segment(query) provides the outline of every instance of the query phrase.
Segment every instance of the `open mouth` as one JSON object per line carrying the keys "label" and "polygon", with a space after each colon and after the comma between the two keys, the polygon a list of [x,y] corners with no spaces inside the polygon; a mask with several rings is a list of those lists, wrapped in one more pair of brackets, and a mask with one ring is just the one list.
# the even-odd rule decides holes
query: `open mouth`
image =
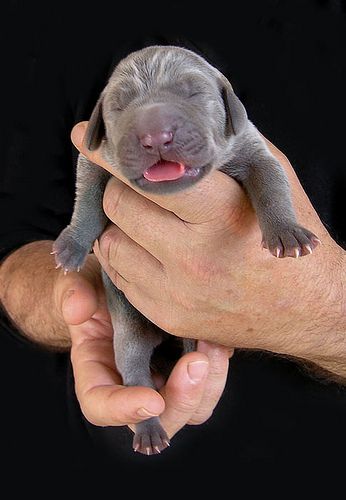
{"label": "open mouth", "polygon": [[134,181],[135,184],[140,187],[147,190],[170,191],[180,188],[186,187],[203,177],[208,169],[207,166],[199,167],[190,167],[178,162],[164,160],[160,160],[145,171],[142,176]]}

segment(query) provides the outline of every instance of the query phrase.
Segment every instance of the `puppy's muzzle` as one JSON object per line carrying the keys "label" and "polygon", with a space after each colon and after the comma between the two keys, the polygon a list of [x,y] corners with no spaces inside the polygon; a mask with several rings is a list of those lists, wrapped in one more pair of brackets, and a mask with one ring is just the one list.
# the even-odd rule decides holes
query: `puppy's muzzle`
{"label": "puppy's muzzle", "polygon": [[176,110],[173,106],[161,103],[155,103],[146,106],[137,111],[136,122],[135,128],[139,143],[140,143],[147,153],[157,154],[161,155],[171,149],[174,145],[174,133],[178,126],[179,117]]}
{"label": "puppy's muzzle", "polygon": [[132,115],[127,128],[118,144],[118,156],[125,175],[139,187],[148,191],[172,192],[192,184],[204,176],[211,162],[211,156],[206,133],[196,122],[193,118],[193,113],[185,106],[168,102],[152,102],[131,111]]}

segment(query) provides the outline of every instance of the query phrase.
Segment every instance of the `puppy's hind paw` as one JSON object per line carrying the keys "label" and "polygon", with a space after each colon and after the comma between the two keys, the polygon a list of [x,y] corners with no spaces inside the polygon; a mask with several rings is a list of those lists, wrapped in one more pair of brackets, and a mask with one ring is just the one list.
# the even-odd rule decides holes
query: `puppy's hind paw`
{"label": "puppy's hind paw", "polygon": [[160,454],[162,450],[170,446],[169,438],[161,425],[158,417],[153,417],[136,424],[136,431],[133,440],[133,448],[135,452],[139,452],[146,455]]}

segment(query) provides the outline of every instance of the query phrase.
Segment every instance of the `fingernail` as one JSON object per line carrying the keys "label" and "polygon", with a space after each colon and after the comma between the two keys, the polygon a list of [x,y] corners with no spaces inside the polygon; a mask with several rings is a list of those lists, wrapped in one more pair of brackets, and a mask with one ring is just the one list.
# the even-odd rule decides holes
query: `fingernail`
{"label": "fingernail", "polygon": [[191,362],[187,365],[187,369],[189,377],[193,383],[197,383],[202,380],[205,376],[207,372],[208,368],[208,361],[204,361],[200,360],[202,361],[197,361]]}
{"label": "fingernail", "polygon": [[151,417],[158,416],[158,414],[155,414],[150,412],[146,409],[142,407],[143,408],[141,408],[137,410],[137,414],[141,417],[147,417],[145,418]]}

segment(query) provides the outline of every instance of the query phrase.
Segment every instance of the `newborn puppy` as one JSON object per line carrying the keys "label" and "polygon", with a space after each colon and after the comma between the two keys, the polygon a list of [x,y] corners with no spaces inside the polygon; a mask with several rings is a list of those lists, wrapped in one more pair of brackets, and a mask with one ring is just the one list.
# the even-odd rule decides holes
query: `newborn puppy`
{"label": "newborn puppy", "polygon": [[[118,64],[100,96],[89,122],[85,140],[90,151],[99,147],[104,159],[117,171],[122,173],[136,189],[156,193],[172,193],[192,186],[214,169],[218,169],[237,180],[247,193],[256,212],[263,237],[262,244],[276,257],[298,257],[310,254],[320,241],[313,233],[297,224],[290,197],[289,185],[284,171],[277,159],[271,154],[262,137],[248,118],[244,107],[233,91],[231,85],[224,75],[200,56],[189,50],[173,46],[151,46],[130,54]],[[77,191],[74,211],[70,225],[64,229],[53,245],[57,266],[67,271],[80,270],[95,241],[103,231],[108,221],[103,211],[103,193],[110,174],[80,154],[77,169]],[[151,374],[151,362],[153,351],[168,335],[141,315],[103,272],[103,279],[115,334],[114,341],[115,360],[125,385],[155,387]],[[159,453],[168,445],[169,439],[158,418],[154,417],[136,425],[133,446],[135,450],[147,454]],[[193,349],[194,343],[184,339],[184,352]]]}

